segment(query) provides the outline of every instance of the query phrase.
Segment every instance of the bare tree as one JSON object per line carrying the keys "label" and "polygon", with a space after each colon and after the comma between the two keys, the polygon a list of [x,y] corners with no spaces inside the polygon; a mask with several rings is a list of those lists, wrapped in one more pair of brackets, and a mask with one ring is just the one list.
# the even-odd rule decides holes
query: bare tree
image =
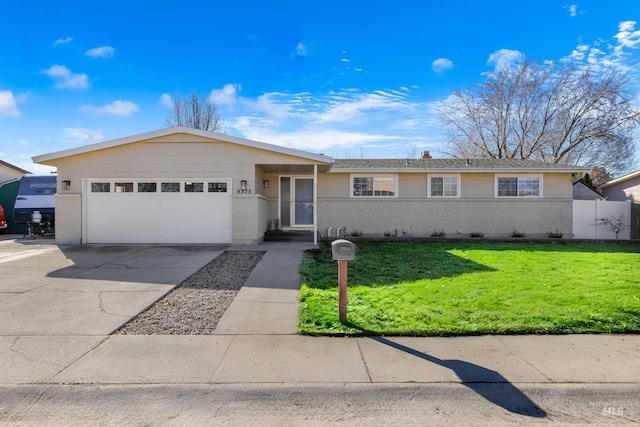
{"label": "bare tree", "polygon": [[212,132],[222,132],[222,123],[219,116],[216,105],[206,96],[201,96],[193,90],[189,96],[183,98],[180,94],[176,94],[173,99],[173,104],[166,121],[167,126],[184,126]]}
{"label": "bare tree", "polygon": [[630,228],[630,224],[625,222],[624,215],[619,216],[611,215],[606,217],[598,219],[598,224],[602,225],[612,232],[616,234],[616,240],[618,240],[620,233],[628,228]]}
{"label": "bare tree", "polygon": [[606,183],[612,179],[611,175],[602,167],[594,167],[590,175],[592,182],[593,186],[597,186]]}
{"label": "bare tree", "polygon": [[640,122],[640,111],[633,106],[634,95],[629,89],[629,79],[626,75],[612,72],[596,74],[587,69],[570,64],[537,63],[525,60],[513,67],[501,69],[487,75],[486,79],[475,87],[464,90],[457,90],[440,107],[439,112],[449,130],[449,152],[456,157],[528,159],[567,164],[579,164],[604,167],[612,171],[625,170],[633,159],[633,131]]}
{"label": "bare tree", "polygon": [[414,159],[418,158],[418,147],[416,144],[412,144],[406,147],[406,149],[407,157],[410,158]]}

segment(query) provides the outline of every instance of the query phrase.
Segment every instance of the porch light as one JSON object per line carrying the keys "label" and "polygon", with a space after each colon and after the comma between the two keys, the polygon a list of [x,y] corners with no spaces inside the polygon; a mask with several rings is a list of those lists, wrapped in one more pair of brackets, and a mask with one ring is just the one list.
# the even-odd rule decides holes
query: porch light
{"label": "porch light", "polygon": [[268,179],[264,179],[266,180],[263,180],[263,187],[265,188],[269,188],[269,184],[270,184]]}
{"label": "porch light", "polygon": [[245,180],[241,180],[240,185],[241,183],[241,189],[243,192],[247,190],[247,181]]}
{"label": "porch light", "polygon": [[65,190],[69,190],[70,188],[70,180],[63,180],[62,183],[62,189]]}

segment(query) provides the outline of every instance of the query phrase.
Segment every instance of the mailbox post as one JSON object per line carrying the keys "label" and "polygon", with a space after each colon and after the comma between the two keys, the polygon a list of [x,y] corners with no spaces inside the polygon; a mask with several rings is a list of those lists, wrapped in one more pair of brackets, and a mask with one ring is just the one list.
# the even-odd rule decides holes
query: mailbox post
{"label": "mailbox post", "polygon": [[339,296],[338,306],[339,310],[339,321],[344,324],[347,320],[347,291],[348,261],[355,259],[356,245],[348,240],[343,239],[339,239],[332,242],[332,254],[333,260],[338,260],[338,274]]}

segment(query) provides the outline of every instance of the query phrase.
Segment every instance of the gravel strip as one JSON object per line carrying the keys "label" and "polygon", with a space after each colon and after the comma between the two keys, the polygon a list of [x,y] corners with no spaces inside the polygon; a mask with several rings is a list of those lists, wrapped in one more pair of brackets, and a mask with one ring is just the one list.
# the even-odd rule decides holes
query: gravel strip
{"label": "gravel strip", "polygon": [[222,254],[188,278],[148,309],[134,318],[117,331],[115,335],[207,335],[212,333],[225,312],[255,267],[263,256],[264,252],[251,252],[229,251]]}

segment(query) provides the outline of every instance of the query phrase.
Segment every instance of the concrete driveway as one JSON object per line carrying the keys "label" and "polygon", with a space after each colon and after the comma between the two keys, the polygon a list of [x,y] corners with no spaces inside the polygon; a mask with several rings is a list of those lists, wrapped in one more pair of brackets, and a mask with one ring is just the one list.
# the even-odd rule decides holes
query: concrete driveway
{"label": "concrete driveway", "polygon": [[87,245],[57,247],[53,240],[39,239],[33,240],[0,240],[0,336],[106,336],[160,298],[174,287],[224,251],[224,246],[164,245]]}

